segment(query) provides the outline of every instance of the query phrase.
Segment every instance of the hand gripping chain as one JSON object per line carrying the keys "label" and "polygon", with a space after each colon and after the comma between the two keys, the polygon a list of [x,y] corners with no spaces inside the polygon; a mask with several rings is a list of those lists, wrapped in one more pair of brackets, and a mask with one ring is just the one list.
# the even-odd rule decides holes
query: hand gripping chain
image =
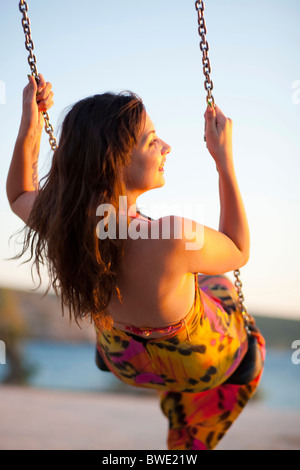
{"label": "hand gripping chain", "polygon": [[[29,53],[28,60],[29,65],[31,69],[31,73],[38,85],[39,81],[39,77],[38,75],[36,58],[33,52],[34,50],[34,44],[31,35],[30,20],[27,15],[28,9],[28,3],[24,0],[20,0],[19,9],[23,16],[22,20],[22,24],[25,36],[25,47]],[[53,128],[50,122],[49,116],[47,112],[41,112],[44,118],[45,124],[45,130],[49,137],[49,141],[52,151],[56,150],[57,146],[57,142],[55,137]]]}

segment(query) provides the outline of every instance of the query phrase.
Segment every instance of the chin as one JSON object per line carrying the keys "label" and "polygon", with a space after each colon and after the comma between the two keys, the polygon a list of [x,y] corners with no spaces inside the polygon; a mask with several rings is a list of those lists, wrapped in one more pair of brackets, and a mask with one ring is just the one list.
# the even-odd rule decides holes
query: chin
{"label": "chin", "polygon": [[156,188],[160,188],[165,186],[165,181],[163,177],[163,181],[162,181],[159,183],[158,184],[156,187]]}
{"label": "chin", "polygon": [[144,192],[163,187],[166,184],[165,179],[163,174],[160,174],[158,178],[152,182],[147,189],[144,189]]}

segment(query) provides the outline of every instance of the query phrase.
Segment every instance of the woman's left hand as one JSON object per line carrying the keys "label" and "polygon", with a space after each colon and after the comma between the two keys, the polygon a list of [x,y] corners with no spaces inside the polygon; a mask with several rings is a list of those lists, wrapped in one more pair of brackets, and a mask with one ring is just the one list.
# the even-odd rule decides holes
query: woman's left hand
{"label": "woman's left hand", "polygon": [[53,106],[53,92],[51,91],[52,85],[48,82],[46,83],[42,74],[39,74],[40,81],[38,86],[35,79],[33,76],[28,75],[29,82],[23,91],[23,110],[19,134],[24,138],[28,137],[33,138],[40,138],[44,123],[44,118],[41,111],[45,112]]}

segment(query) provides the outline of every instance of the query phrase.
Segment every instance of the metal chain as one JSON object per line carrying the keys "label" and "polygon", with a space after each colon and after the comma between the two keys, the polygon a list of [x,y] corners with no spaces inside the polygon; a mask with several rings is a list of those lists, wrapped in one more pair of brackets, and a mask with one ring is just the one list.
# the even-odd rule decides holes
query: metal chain
{"label": "metal chain", "polygon": [[209,45],[206,39],[207,30],[204,15],[205,5],[203,1],[199,1],[197,0],[195,4],[196,10],[198,14],[198,32],[201,38],[200,45],[200,49],[202,52],[203,57],[202,59],[203,67],[203,71],[205,78],[204,87],[207,92],[206,100],[208,105],[212,107],[215,105],[214,98],[212,94],[213,87],[213,83],[210,78],[211,70],[210,60],[208,56],[209,49]]}
{"label": "metal chain", "polygon": [[239,308],[243,316],[244,321],[247,332],[250,332],[249,327],[249,326],[251,322],[250,318],[248,314],[246,306],[244,304],[244,296],[242,292],[242,287],[243,285],[240,279],[240,271],[238,270],[234,270],[234,275],[236,279],[235,284],[237,290],[238,296],[238,302]]}
{"label": "metal chain", "polygon": [[[35,79],[38,85],[40,79],[38,74],[36,58],[33,52],[34,50],[34,44],[31,35],[30,20],[27,15],[28,9],[28,3],[24,0],[20,0],[19,9],[23,16],[21,23],[22,23],[23,28],[25,36],[25,49],[29,52],[28,61],[31,70],[31,74]],[[53,128],[50,122],[49,116],[47,112],[41,112],[44,118],[45,124],[45,130],[49,137],[49,142],[52,150],[55,151],[58,147]]]}
{"label": "metal chain", "polygon": [[[213,83],[210,76],[211,72],[211,67],[210,60],[208,56],[209,49],[209,45],[206,39],[207,30],[204,16],[205,6],[204,1],[197,0],[195,3],[195,7],[198,14],[198,32],[201,38],[200,45],[200,49],[202,53],[203,72],[205,77],[204,86],[207,93],[206,99],[207,103],[210,107],[214,107],[215,103],[214,98],[212,94],[213,87]],[[242,291],[242,283],[239,277],[240,275],[240,271],[235,269],[234,274],[236,279],[235,284],[237,290],[238,298],[238,302],[239,308],[242,313],[246,329],[249,333],[250,318],[247,312],[247,309],[244,304],[244,297]],[[203,139],[206,141],[206,138]]]}

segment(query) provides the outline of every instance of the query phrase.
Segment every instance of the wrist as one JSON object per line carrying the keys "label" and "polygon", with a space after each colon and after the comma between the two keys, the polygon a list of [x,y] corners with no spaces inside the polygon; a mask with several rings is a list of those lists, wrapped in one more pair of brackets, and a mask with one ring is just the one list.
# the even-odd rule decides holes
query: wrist
{"label": "wrist", "polygon": [[19,133],[16,140],[16,147],[23,150],[22,151],[27,155],[31,155],[31,158],[35,159],[38,157],[40,149],[40,137],[39,139],[36,135],[30,134],[24,134],[20,131]]}
{"label": "wrist", "polygon": [[40,145],[41,138],[42,134],[42,129],[41,131],[34,129],[27,128],[27,129],[21,126],[20,125],[19,133],[18,131],[17,141],[22,144],[33,148]]}
{"label": "wrist", "polygon": [[235,175],[235,169],[233,164],[224,166],[216,165],[216,168],[218,172],[220,177],[226,177],[230,176]]}

